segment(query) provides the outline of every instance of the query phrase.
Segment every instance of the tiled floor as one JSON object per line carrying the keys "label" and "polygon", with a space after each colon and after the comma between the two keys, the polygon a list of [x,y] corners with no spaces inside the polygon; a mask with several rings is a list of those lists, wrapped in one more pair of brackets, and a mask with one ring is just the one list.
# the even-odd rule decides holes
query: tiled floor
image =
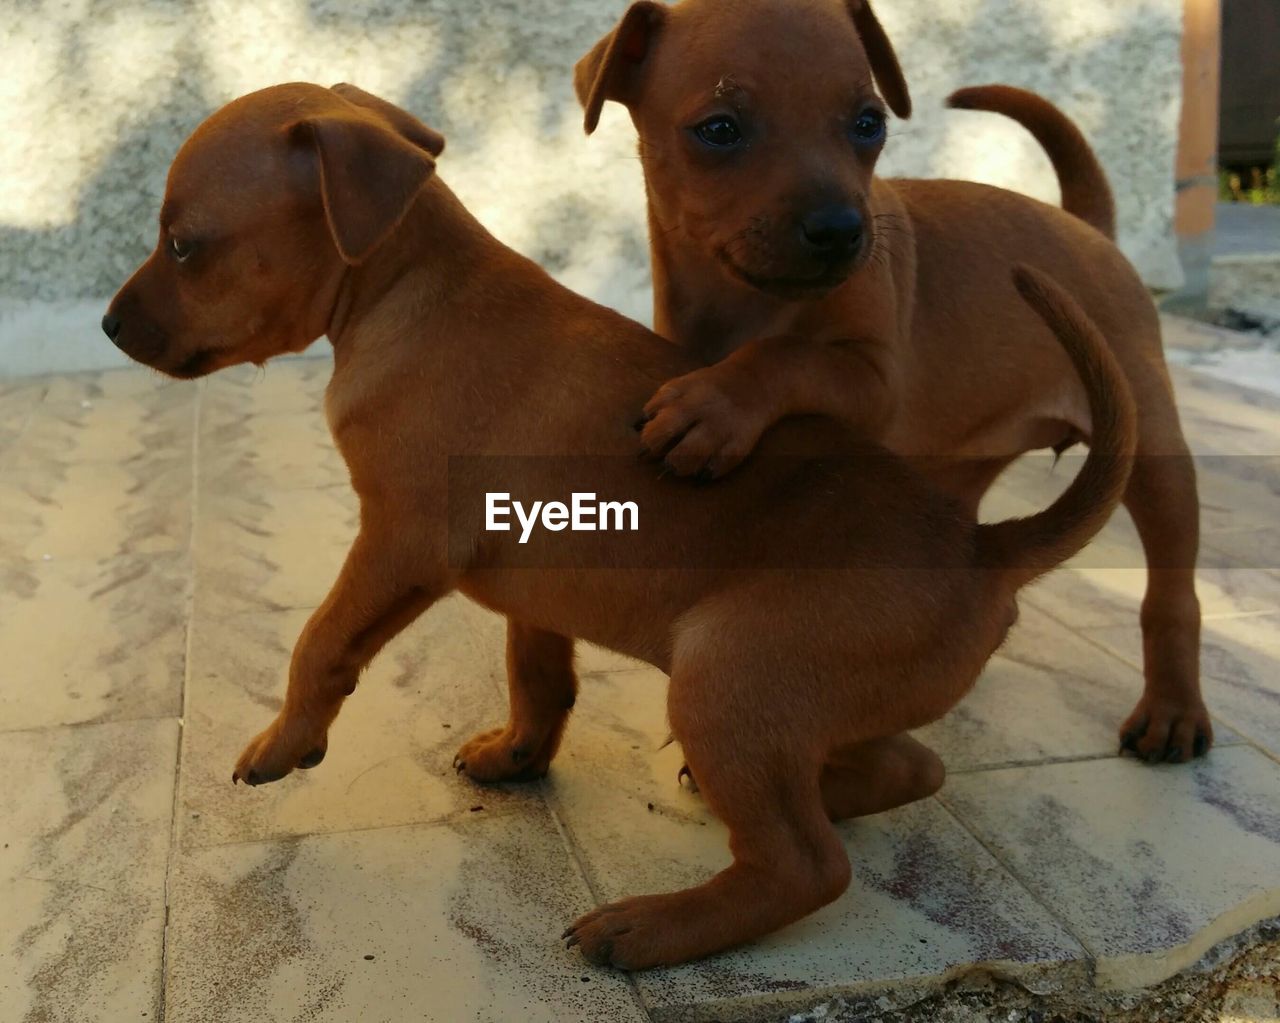
{"label": "tiled floor", "polygon": [[[835,994],[930,984],[977,967],[1028,981],[1126,986],[1157,982],[1197,959],[1212,944],[1280,911],[1280,400],[1182,371],[1177,376],[1188,432],[1203,458],[1205,682],[1220,742],[1204,763],[1151,768],[1114,757],[1116,727],[1139,693],[1141,559],[1123,514],[1079,564],[1024,594],[1022,620],[969,699],[926,735],[951,770],[940,797],[841,828],[856,878],[839,902],[763,942],[692,966],[629,977],[590,967],[556,940],[564,925],[596,901],[697,882],[728,860],[723,830],[696,796],[676,786],[679,750],[666,746],[661,675],[598,650],[582,651],[583,692],[561,756],[543,784],[480,790],[450,770],[457,745],[504,716],[502,622],[456,599],[441,605],[383,653],[341,716],[324,767],[254,791],[229,782],[237,752],[278,706],[289,650],[309,610],[322,599],[354,531],[356,509],[318,407],[329,364],[320,358],[227,372],[198,385],[168,383],[142,370],[0,383],[0,778],[0,1019],[34,1021],[204,1021],[599,1020],[778,1018]],[[1039,459],[1019,465],[989,504],[992,517],[1041,505],[1070,473]]]}

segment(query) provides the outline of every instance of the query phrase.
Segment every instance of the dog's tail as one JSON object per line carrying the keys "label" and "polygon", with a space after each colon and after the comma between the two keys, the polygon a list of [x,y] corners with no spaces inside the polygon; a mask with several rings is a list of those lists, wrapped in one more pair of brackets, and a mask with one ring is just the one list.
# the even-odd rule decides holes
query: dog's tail
{"label": "dog's tail", "polygon": [[978,527],[977,552],[980,567],[1000,570],[1005,581],[1017,588],[1046,573],[1083,549],[1105,525],[1125,491],[1136,449],[1136,409],[1125,375],[1097,327],[1069,294],[1049,276],[1023,265],[1014,269],[1014,280],[1019,292],[1051,328],[1069,356],[1086,389],[1092,418],[1092,436],[1089,453],[1080,471],[1064,493],[1046,510],[1031,516]]}
{"label": "dog's tail", "polygon": [[1059,181],[1064,209],[1114,240],[1116,233],[1116,218],[1113,194],[1107,178],[1091,147],[1076,125],[1052,103],[1029,91],[1005,85],[993,84],[958,90],[948,98],[948,106],[958,109],[986,111],[1000,114],[1017,122],[1029,131],[1045,150],[1053,165]]}

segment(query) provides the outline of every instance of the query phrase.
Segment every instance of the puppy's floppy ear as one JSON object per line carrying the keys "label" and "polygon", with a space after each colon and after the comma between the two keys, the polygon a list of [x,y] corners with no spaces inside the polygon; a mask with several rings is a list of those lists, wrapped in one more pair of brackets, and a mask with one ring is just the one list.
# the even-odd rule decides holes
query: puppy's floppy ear
{"label": "puppy's floppy ear", "polygon": [[602,107],[606,100],[614,100],[628,106],[636,95],[643,64],[650,51],[655,36],[665,20],[668,8],[651,0],[636,0],[627,11],[617,26],[594,46],[575,66],[574,75],[575,92],[584,110],[584,129],[589,136],[597,127]]}
{"label": "puppy's floppy ear", "polygon": [[365,260],[398,226],[436,166],[428,152],[365,111],[351,110],[316,116],[296,122],[287,129],[292,145],[311,148],[319,168],[319,182],[324,211],[331,235],[344,262],[355,266]]}
{"label": "puppy's floppy ear", "polygon": [[380,115],[393,127],[412,142],[424,149],[434,157],[440,156],[445,147],[444,135],[431,128],[403,109],[354,85],[347,83],[339,83],[330,87],[332,91],[354,105],[368,109]]}
{"label": "puppy's floppy ear", "polygon": [[845,0],[847,8],[861,39],[876,81],[890,108],[895,114],[904,119],[909,118],[912,111],[912,104],[902,71],[892,45],[873,11],[869,0]]}

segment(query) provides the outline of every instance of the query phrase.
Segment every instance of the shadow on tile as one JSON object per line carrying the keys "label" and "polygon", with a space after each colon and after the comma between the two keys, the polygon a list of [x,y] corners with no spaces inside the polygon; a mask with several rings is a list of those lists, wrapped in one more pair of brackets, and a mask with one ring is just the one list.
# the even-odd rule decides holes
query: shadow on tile
{"label": "shadow on tile", "polygon": [[590,895],[546,810],[539,805],[519,820],[466,818],[449,825],[395,828],[217,848],[182,857],[177,864],[169,942],[166,1017],[172,1023],[290,1019],[398,1023],[409,1018],[515,1020],[543,1023],[577,1020],[644,1021],[631,987],[623,975],[588,966],[557,939],[565,924],[590,907]]}
{"label": "shadow on tile", "polygon": [[1054,909],[1097,959],[1097,981],[1103,987],[1130,988],[1155,984],[1198,960],[1216,942],[1280,911],[1280,811],[1274,796],[1280,789],[1280,766],[1250,747],[1218,749],[1194,765],[1151,768],[1128,760],[1105,760],[988,772],[952,779],[941,797],[1044,903]]}
{"label": "shadow on tile", "polygon": [[7,970],[0,1001],[5,1019],[116,1023],[124,1019],[158,1018],[165,912],[166,876],[178,727],[175,720],[125,722],[7,734],[0,750],[0,774],[6,781],[0,796],[0,827],[5,843],[0,860],[0,942]]}
{"label": "shadow on tile", "polygon": [[123,556],[103,561],[0,561],[0,658],[7,684],[0,686],[0,727],[10,729],[94,721],[177,716],[180,712],[185,659],[190,563],[186,554]]}
{"label": "shadow on tile", "polygon": [[282,702],[290,653],[307,616],[305,612],[263,612],[216,620],[197,618],[193,628],[180,787],[179,835],[184,848],[431,821],[468,812],[472,806],[484,806],[484,813],[515,812],[542,804],[539,785],[482,787],[455,773],[451,765],[457,748],[476,731],[505,722],[504,621],[455,596],[440,603],[385,649],[366,673],[331,730],[329,750],[323,765],[256,788],[231,783],[231,771],[245,743],[269,724]]}

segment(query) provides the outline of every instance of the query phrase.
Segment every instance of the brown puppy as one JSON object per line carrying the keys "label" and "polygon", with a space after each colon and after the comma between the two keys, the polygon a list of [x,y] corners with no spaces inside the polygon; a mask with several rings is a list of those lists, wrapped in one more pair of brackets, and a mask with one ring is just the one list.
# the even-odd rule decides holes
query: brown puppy
{"label": "brown puppy", "polygon": [[[169,174],[158,247],[112,302],[103,327],[122,350],[167,373],[186,377],[300,348],[327,332],[336,350],[325,413],[361,501],[361,529],[338,580],[297,641],[283,710],[241,755],[233,776],[256,785],[320,763],[339,707],[376,651],[439,598],[455,590],[534,629],[583,638],[654,664],[670,675],[669,718],[710,805],[729,825],[734,864],[697,889],[625,900],[587,914],[566,933],[591,959],[633,969],[694,958],[769,932],[838,897],[851,869],[829,818],[877,811],[941,783],[941,766],[900,735],[945,713],[968,689],[1016,616],[1015,590],[1080,549],[1105,522],[1124,489],[1134,445],[1134,412],[1121,372],[1082,312],[1044,275],[1022,270],[1018,283],[1030,305],[1053,325],[1092,402],[1095,447],[1070,489],[1044,513],[985,527],[895,456],[818,420],[785,422],[764,437],[758,462],[719,486],[693,489],[633,457],[635,411],[659,382],[692,370],[695,361],[649,331],[568,291],[487,233],[432,173],[441,138],[399,110],[350,86],[288,85],[256,92],[216,112],[181,149]],[[484,527],[478,492],[496,483],[518,498],[554,491],[565,472],[584,462],[592,491],[635,501],[641,526],[612,549],[595,534],[541,532],[530,544]],[[543,773],[554,752],[575,694],[562,677],[513,674],[511,724],[476,737],[459,752],[460,769],[483,780]]]}
{"label": "brown puppy", "polygon": [[1139,455],[1125,499],[1144,545],[1150,573],[1142,612],[1146,686],[1137,707],[1121,727],[1122,745],[1149,761],[1184,761],[1208,749],[1213,732],[1199,687],[1199,606],[1193,583],[1199,536],[1195,471],[1182,435],[1163,358],[1158,316],[1140,279],[1109,239],[1115,218],[1105,178],[1079,132],[1049,104],[1020,90],[989,88],[957,93],[952,105],[1001,111],[1027,124],[1046,146],[1059,171],[1067,207],[1088,222],[1014,193],[960,181],[880,180],[873,173],[885,139],[886,107],[903,118],[911,112],[908,90],[892,48],[867,0],[690,0],[671,6],[640,0],[576,67],[575,82],[591,133],[607,99],[627,105],[638,133],[649,204],[656,329],[711,366],[665,383],[648,404],[643,444],[681,474],[721,475],[744,459],[771,423],[798,412],[831,414],[898,453],[941,456],[934,478],[972,509],[1007,464],[1024,451],[1088,441],[1091,433],[1085,395],[1050,333],[1009,285],[1007,266],[1017,261],[1049,271],[1078,300],[1112,345],[1139,407]]}

